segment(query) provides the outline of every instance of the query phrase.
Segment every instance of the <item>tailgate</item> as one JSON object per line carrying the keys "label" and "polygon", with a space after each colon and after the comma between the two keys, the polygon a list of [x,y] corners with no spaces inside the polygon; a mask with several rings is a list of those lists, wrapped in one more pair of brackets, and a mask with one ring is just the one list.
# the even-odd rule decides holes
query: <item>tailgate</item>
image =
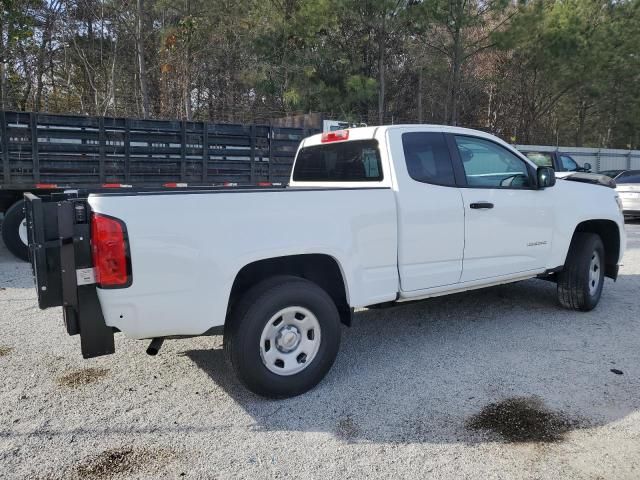
{"label": "tailgate", "polygon": [[114,353],[113,328],[106,326],[97,295],[92,263],[89,220],[90,216],[90,208],[85,198],[80,198],[75,194],[56,194],[40,197],[26,192],[25,203],[30,257],[37,292],[39,308],[43,309],[62,306],[64,322],[69,335],[80,335],[83,358],[88,358]]}

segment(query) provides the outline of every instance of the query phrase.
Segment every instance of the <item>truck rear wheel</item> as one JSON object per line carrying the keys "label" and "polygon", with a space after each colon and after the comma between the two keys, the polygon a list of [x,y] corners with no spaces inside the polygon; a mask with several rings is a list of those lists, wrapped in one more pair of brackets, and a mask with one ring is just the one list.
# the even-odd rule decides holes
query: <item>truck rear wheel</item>
{"label": "truck rear wheel", "polygon": [[12,205],[5,213],[4,219],[2,223],[2,238],[8,250],[17,257],[25,261],[29,261],[26,221],[24,210],[24,201],[21,200]]}
{"label": "truck rear wheel", "polygon": [[308,391],[321,381],[333,364],[339,348],[341,329],[338,311],[332,299],[324,290],[314,283],[302,278],[290,276],[279,276],[264,281],[250,289],[237,304],[225,326],[224,343],[225,354],[238,377],[249,390],[262,396],[278,398],[292,397]]}
{"label": "truck rear wheel", "polygon": [[595,308],[600,299],[604,282],[605,255],[604,248],[601,238],[597,234],[582,232],[577,232],[571,243],[563,271],[558,274],[557,289],[558,299],[563,306],[570,309],[584,311],[589,311]]}

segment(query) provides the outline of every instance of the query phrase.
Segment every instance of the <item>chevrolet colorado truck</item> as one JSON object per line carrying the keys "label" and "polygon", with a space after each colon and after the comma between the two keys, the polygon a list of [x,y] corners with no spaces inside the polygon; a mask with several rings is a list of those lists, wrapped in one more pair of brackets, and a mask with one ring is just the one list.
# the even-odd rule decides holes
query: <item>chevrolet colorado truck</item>
{"label": "chevrolet colorado truck", "polygon": [[73,192],[44,197],[25,194],[30,253],[40,308],[62,306],[68,334],[79,334],[84,358],[114,353],[114,331],[136,339],[151,339],[147,353],[156,354],[163,340],[223,332],[225,354],[240,380],[252,391],[271,398],[298,395],[315,386],[331,368],[340,346],[341,323],[349,325],[354,308],[387,306],[537,277],[556,282],[559,305],[584,312],[597,306],[606,277],[616,279],[625,244],[623,215],[616,191],[598,182],[566,179],[556,181],[553,169],[538,166],[506,143],[489,134],[464,128],[423,125],[362,127],[306,137],[298,150],[288,186],[280,188],[243,188]]}

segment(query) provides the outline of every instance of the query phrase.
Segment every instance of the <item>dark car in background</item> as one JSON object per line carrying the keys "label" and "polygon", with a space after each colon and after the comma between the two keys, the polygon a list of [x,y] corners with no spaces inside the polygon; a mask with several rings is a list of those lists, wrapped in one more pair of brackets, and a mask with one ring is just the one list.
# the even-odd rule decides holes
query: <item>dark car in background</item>
{"label": "dark car in background", "polygon": [[557,177],[563,177],[575,172],[591,172],[591,166],[588,162],[581,166],[568,154],[556,151],[519,150],[531,160],[539,166],[545,166],[554,168]]}
{"label": "dark car in background", "polygon": [[600,174],[605,175],[615,180],[617,177],[626,172],[628,172],[628,170],[624,170],[620,169],[622,170],[609,170],[601,171]]}

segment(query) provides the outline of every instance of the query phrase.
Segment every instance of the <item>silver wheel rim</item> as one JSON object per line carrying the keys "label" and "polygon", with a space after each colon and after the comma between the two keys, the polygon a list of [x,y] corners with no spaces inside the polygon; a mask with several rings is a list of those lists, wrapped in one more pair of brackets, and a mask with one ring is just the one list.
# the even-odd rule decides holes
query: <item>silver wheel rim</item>
{"label": "silver wheel rim", "polygon": [[26,218],[24,218],[21,222],[18,228],[18,234],[20,239],[25,246],[28,246],[27,224]]}
{"label": "silver wheel rim", "polygon": [[315,315],[305,307],[292,306],[280,310],[269,319],[264,328],[260,340],[260,351],[262,362],[268,370],[278,375],[287,376],[301,372],[311,364],[318,352],[321,340],[321,334],[320,325]]}
{"label": "silver wheel rim", "polygon": [[598,252],[594,251],[591,258],[589,270],[589,292],[591,296],[595,295],[598,289],[600,282],[601,271],[600,256]]}

